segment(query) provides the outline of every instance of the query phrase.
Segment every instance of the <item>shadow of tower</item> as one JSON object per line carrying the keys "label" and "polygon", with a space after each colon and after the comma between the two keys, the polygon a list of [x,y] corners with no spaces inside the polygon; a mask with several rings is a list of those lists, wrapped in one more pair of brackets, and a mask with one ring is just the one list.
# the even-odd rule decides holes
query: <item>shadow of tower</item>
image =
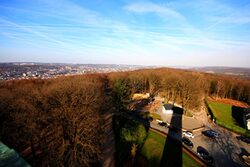
{"label": "shadow of tower", "polygon": [[173,116],[172,116],[169,128],[169,131],[166,140],[165,144],[161,161],[160,166],[163,167],[182,167],[182,161],[183,163],[182,156],[182,145],[181,141],[182,137],[182,115],[179,111],[183,109],[175,107],[174,110]]}

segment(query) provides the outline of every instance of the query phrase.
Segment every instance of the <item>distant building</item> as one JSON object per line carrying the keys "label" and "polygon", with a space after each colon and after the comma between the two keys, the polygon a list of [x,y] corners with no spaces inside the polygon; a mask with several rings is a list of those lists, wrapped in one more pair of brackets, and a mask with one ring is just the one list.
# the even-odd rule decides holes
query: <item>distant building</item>
{"label": "distant building", "polygon": [[173,114],[173,107],[175,107],[171,104],[164,104],[162,107],[162,113],[165,114]]}
{"label": "distant building", "polygon": [[246,126],[247,130],[250,130],[250,108],[246,108],[244,111],[243,118],[245,125]]}

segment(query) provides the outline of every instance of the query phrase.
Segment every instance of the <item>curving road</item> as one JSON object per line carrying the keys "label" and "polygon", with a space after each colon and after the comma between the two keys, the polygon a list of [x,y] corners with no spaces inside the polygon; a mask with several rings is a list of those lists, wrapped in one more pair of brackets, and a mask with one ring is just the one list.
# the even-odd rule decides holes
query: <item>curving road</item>
{"label": "curving road", "polygon": [[[201,121],[205,124],[205,129],[212,129],[220,133],[220,137],[214,140],[207,137],[201,134],[201,131],[194,133],[195,138],[189,139],[193,142],[194,146],[192,149],[193,152],[196,152],[197,146],[201,146],[208,150],[209,154],[214,158],[214,163],[213,165],[217,167],[238,167],[245,166],[241,161],[239,158],[238,154],[241,153],[242,149],[244,149],[249,152],[250,152],[250,146],[243,142],[236,139],[237,134],[220,127],[217,125],[213,123],[211,124],[206,121]],[[150,127],[157,130],[167,134],[169,129],[165,127],[159,126],[157,121],[153,121],[146,125]],[[136,119],[144,123],[147,122],[144,120],[129,114],[125,114],[122,116],[126,116],[128,118],[132,119]],[[181,139],[178,134],[177,136],[172,136],[173,138],[177,138],[177,140],[181,140]]]}
{"label": "curving road", "polygon": [[[236,138],[236,134],[234,134],[215,125],[216,126],[207,127],[207,129],[212,129],[217,131],[221,134],[219,138],[214,140],[207,137],[201,134],[201,132],[198,132],[194,134],[195,138],[189,139],[193,142],[194,146],[192,149],[192,151],[196,152],[197,147],[200,146],[205,147],[203,148],[207,149],[210,154],[214,159],[214,166],[223,167],[237,167],[244,166],[244,165],[240,160],[238,155],[241,151],[242,147],[243,148],[249,152],[250,150],[250,146],[247,145],[247,144],[237,140]],[[168,128],[159,126],[157,122],[153,121],[150,125],[153,129],[156,129],[165,133],[168,133]],[[176,136],[172,136],[175,137],[176,139]]]}

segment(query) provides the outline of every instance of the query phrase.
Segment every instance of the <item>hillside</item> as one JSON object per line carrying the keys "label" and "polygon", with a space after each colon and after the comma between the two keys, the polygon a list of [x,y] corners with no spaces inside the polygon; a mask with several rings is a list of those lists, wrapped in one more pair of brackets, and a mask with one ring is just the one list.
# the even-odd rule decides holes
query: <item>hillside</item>
{"label": "hillside", "polygon": [[105,142],[103,138],[105,130],[104,123],[106,114],[120,112],[128,110],[128,106],[134,93],[148,93],[152,96],[159,94],[163,96],[166,100],[175,101],[183,106],[184,112],[189,111],[193,112],[198,111],[203,103],[203,99],[207,96],[211,96],[239,100],[244,102],[250,105],[250,80],[238,79],[227,77],[221,77],[214,75],[167,68],[153,69],[103,74],[97,74],[61,77],[54,79],[48,79],[46,80],[36,79],[0,82],[0,138],[2,142],[22,154],[27,161],[32,165],[37,164],[41,166],[79,166],[80,164],[86,166],[99,166],[103,160],[102,153]]}

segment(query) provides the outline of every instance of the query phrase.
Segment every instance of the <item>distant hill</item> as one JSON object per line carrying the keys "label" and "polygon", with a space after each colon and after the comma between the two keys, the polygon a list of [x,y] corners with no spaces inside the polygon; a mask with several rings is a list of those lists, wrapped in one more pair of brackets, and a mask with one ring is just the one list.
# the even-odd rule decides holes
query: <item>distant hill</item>
{"label": "distant hill", "polygon": [[208,73],[212,73],[223,74],[229,75],[238,76],[246,78],[250,78],[250,68],[231,67],[219,67],[213,66],[215,67],[199,67],[193,68],[195,67],[188,68],[191,70],[199,71]]}

